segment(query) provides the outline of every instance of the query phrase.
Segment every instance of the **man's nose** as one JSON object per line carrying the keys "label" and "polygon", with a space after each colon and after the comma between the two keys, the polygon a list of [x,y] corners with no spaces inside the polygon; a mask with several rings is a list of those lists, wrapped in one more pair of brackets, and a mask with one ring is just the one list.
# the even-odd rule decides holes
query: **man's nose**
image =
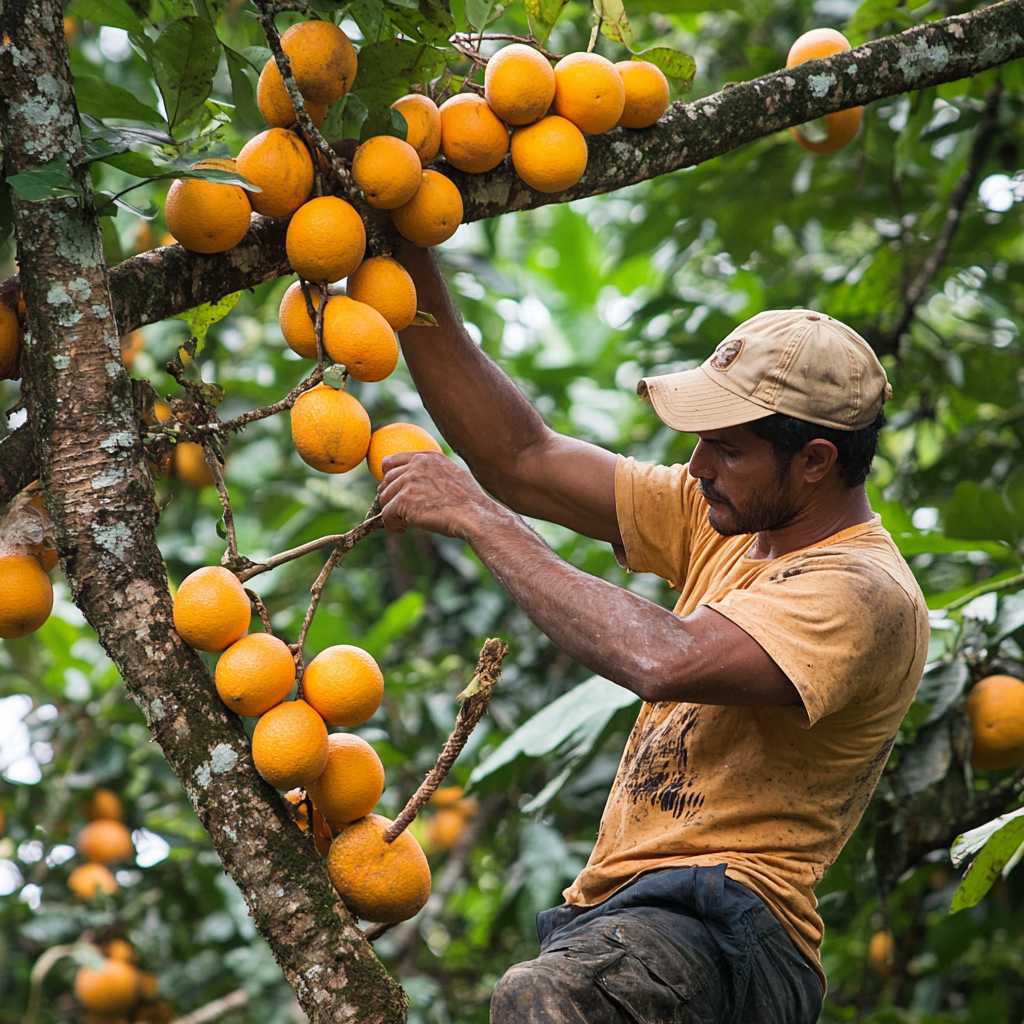
{"label": "man's nose", "polygon": [[702,479],[713,480],[715,476],[709,456],[709,451],[702,438],[697,444],[690,458],[688,471],[691,476]]}

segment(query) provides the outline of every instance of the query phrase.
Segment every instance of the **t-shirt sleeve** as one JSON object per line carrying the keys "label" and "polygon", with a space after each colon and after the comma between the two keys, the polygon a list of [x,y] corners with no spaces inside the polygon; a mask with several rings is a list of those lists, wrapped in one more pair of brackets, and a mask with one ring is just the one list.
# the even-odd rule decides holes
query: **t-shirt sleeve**
{"label": "t-shirt sleeve", "polygon": [[807,720],[800,714],[796,720],[807,727],[851,704],[892,699],[883,689],[907,673],[917,645],[917,619],[913,603],[901,586],[879,567],[847,555],[831,554],[811,551],[790,562],[775,575],[757,580],[750,588],[734,590],[708,605],[740,627],[759,643],[792,682],[802,698]]}
{"label": "t-shirt sleeve", "polygon": [[616,470],[616,512],[624,550],[624,565],[630,572],[651,572],[667,580],[676,590],[680,589],[687,571],[692,535],[693,487],[684,465],[665,466],[639,462],[619,455]]}

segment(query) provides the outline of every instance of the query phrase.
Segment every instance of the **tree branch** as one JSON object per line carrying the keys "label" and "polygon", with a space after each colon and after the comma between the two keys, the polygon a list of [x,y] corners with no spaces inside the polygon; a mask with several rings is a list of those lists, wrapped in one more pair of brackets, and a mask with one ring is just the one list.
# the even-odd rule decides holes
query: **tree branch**
{"label": "tree branch", "polygon": [[186,1015],[175,1019],[171,1024],[211,1024],[236,1010],[244,1009],[250,1001],[246,989],[238,989],[205,1005]]}
{"label": "tree branch", "polygon": [[34,453],[32,432],[28,424],[24,424],[0,440],[0,505],[5,505],[30,483],[39,477],[39,464]]}
{"label": "tree branch", "polygon": [[[731,85],[718,93],[689,103],[676,102],[654,127],[637,131],[619,128],[588,139],[588,170],[576,185],[562,193],[538,193],[517,177],[507,157],[494,171],[477,175],[461,173],[442,160],[434,166],[457,182],[463,197],[465,222],[606,193],[720,156],[747,143],[843,109],[969,77],[1024,56],[1024,0],[1005,0],[998,4],[923,25],[828,58],[812,61],[747,82]],[[245,240],[227,253],[200,257],[174,245],[137,256],[112,269],[109,277],[122,334],[290,272],[284,245],[287,222],[257,218]]]}

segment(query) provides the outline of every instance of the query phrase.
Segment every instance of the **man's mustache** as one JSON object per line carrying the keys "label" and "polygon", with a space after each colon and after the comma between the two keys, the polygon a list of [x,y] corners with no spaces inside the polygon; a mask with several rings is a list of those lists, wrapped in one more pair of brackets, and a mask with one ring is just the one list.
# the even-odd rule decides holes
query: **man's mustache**
{"label": "man's mustache", "polygon": [[731,509],[735,510],[733,503],[723,494],[717,490],[703,479],[699,479],[699,486],[703,496],[708,500],[722,504]]}

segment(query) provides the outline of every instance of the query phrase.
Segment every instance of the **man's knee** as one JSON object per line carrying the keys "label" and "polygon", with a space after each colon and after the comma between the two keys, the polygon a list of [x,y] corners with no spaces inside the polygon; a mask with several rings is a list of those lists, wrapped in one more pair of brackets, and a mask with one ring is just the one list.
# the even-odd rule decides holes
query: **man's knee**
{"label": "man's knee", "polygon": [[534,960],[513,965],[496,985],[491,998],[490,1024],[586,1024],[599,1019],[599,1008],[591,1005],[595,1000],[603,1001],[586,966],[561,952],[543,954]]}

